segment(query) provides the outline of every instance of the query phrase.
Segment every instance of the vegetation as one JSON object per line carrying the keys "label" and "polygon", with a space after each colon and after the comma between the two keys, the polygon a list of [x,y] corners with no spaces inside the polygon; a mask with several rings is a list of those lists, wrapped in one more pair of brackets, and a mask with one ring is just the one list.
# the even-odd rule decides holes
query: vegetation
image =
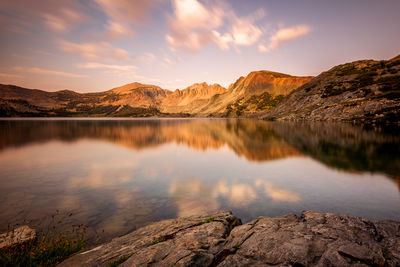
{"label": "vegetation", "polygon": [[233,247],[233,248],[238,249],[240,249],[241,245],[239,244],[235,244]]}
{"label": "vegetation", "polygon": [[215,218],[211,217],[206,219],[202,221],[201,220],[201,224],[209,223],[213,221],[214,219]]}
{"label": "vegetation", "polygon": [[400,75],[397,75],[393,76],[387,76],[379,78],[376,82],[377,82],[377,84],[381,86],[380,90],[383,91],[390,91],[395,90],[399,91],[400,89]]}
{"label": "vegetation", "polygon": [[[387,73],[385,69],[389,67],[388,72],[390,72],[391,74],[398,73],[398,69],[390,69],[390,67],[395,66],[391,63],[386,63],[383,61],[379,61],[379,62],[365,69],[359,71],[355,68],[353,64],[347,64],[335,70],[338,76],[354,74],[358,74],[355,78],[345,83],[343,82],[335,82],[331,83],[326,86],[322,95],[322,98],[339,95],[345,92],[352,91],[360,90],[361,89],[365,96],[371,93],[370,89],[365,87],[375,84],[379,85],[379,90],[385,92],[392,91],[400,89],[400,76],[398,75],[384,76],[379,76],[379,72],[381,74]],[[387,97],[397,97],[397,94],[392,95],[392,94]]]}
{"label": "vegetation", "polygon": [[355,64],[351,63],[347,63],[349,64],[344,64],[336,66],[337,67],[332,68],[332,71],[335,71],[336,75],[339,76],[345,76],[349,75],[358,74],[362,72],[362,70],[356,68]]}
{"label": "vegetation", "polygon": [[156,239],[152,242],[152,246],[153,245],[160,243],[164,241],[163,239]]}
{"label": "vegetation", "polygon": [[119,265],[129,259],[132,255],[133,254],[129,254],[129,255],[122,256],[120,257],[116,260],[109,263],[108,264],[109,267],[115,267]]}
{"label": "vegetation", "polygon": [[0,249],[0,266],[53,266],[62,261],[72,254],[84,249],[87,245],[86,230],[88,226],[82,225],[74,226],[71,231],[63,234],[58,232],[57,226],[61,223],[54,214],[46,230],[41,233],[39,233],[37,238],[23,243],[7,246]]}
{"label": "vegetation", "polygon": [[234,102],[235,103],[227,105],[227,115],[233,113],[239,116],[245,113],[257,112],[261,112],[269,110],[276,106],[283,100],[285,96],[283,95],[274,96],[267,92],[262,93],[264,94],[258,95],[253,95],[245,101],[243,97]]}

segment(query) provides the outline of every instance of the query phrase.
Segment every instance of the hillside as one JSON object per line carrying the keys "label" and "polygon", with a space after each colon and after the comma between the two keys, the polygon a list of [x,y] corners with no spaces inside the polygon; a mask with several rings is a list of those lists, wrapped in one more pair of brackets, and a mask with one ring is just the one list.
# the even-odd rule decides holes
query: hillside
{"label": "hillside", "polygon": [[164,99],[160,108],[163,112],[170,113],[194,113],[194,111],[208,103],[209,99],[215,95],[224,93],[228,90],[218,84],[209,85],[204,82],[202,83],[196,83],[190,86],[183,90],[176,89],[175,91],[171,93]]}
{"label": "hillside", "polygon": [[337,66],[327,71],[322,73],[308,83],[300,87],[287,96],[277,107],[261,116],[261,118],[273,120],[280,120],[349,121],[364,122],[362,121],[377,122],[398,122],[400,118],[400,55],[390,60],[375,61],[371,60],[365,60],[357,61]]}
{"label": "hillside", "polygon": [[265,111],[270,109],[280,102],[285,96],[298,87],[310,81],[313,77],[300,77],[269,71],[253,71],[245,77],[241,77],[229,87],[227,92],[223,94],[217,95],[210,100],[207,105],[197,111],[198,113],[234,116],[239,116],[245,114]]}

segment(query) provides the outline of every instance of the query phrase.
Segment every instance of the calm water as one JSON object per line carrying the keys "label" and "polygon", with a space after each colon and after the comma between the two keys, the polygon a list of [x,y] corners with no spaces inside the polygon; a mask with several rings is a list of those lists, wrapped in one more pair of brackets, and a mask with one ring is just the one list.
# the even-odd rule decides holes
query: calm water
{"label": "calm water", "polygon": [[253,120],[194,119],[104,120],[0,120],[0,231],[6,231],[8,224],[22,223],[25,219],[32,225],[43,225],[43,221],[59,210],[63,225],[85,223],[94,232],[104,231],[104,239],[121,235],[154,221],[218,210],[231,210],[245,222],[260,216],[273,216],[310,210],[336,212],[376,219],[389,219],[400,220],[400,194],[399,190],[400,166],[400,139],[398,129],[366,129],[346,124],[301,124],[268,122]]}

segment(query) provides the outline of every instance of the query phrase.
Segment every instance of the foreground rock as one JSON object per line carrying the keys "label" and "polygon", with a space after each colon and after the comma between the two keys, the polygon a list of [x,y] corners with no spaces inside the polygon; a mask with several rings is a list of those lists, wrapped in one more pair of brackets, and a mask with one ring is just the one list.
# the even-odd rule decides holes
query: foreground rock
{"label": "foreground rock", "polygon": [[72,257],[61,264],[61,266],[105,266],[119,259],[129,258],[119,266],[144,266],[148,265],[165,266],[270,266],[400,266],[400,222],[383,221],[379,222],[371,222],[365,219],[343,215],[306,211],[299,217],[291,214],[275,218],[261,217],[245,225],[240,225],[240,221],[229,212],[221,212],[204,216],[196,216],[158,222],[137,230],[127,235],[113,240],[109,243]]}
{"label": "foreground rock", "polygon": [[25,225],[12,230],[12,231],[1,234],[0,235],[0,248],[4,248],[3,247],[12,245],[22,243],[36,238],[36,231]]}
{"label": "foreground rock", "polygon": [[214,214],[169,220],[154,223],[139,229],[127,235],[112,240],[111,242],[95,248],[89,251],[78,254],[63,262],[60,266],[108,266],[108,264],[125,256],[132,255],[122,266],[155,264],[161,266],[183,265],[188,266],[192,265],[207,266],[211,265],[222,244],[226,241],[225,239],[229,234],[232,228],[241,224],[240,220],[235,217],[229,212],[220,212]]}

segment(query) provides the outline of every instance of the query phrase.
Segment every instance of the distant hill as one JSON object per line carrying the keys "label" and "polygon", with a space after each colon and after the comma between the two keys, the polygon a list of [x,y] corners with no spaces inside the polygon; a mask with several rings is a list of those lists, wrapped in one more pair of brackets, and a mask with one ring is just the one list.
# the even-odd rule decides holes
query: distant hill
{"label": "distant hill", "polygon": [[297,77],[279,73],[266,71],[251,72],[247,77],[241,77],[227,89],[218,84],[196,83],[182,90],[178,89],[174,91],[166,90],[154,85],[143,84],[135,82],[103,92],[93,93],[78,93],[66,90],[55,92],[50,92],[34,89],[27,89],[12,85],[0,85],[0,116],[6,117],[11,116],[236,116],[264,111],[270,109],[282,100],[284,96],[299,86],[309,81],[312,77]]}
{"label": "distant hill", "polygon": [[400,122],[400,55],[390,60],[383,61],[365,60],[357,61],[337,66],[321,74],[295,90],[290,94],[275,108],[262,115],[261,118],[273,120],[310,120],[353,121],[360,122],[364,121],[373,122]]}

